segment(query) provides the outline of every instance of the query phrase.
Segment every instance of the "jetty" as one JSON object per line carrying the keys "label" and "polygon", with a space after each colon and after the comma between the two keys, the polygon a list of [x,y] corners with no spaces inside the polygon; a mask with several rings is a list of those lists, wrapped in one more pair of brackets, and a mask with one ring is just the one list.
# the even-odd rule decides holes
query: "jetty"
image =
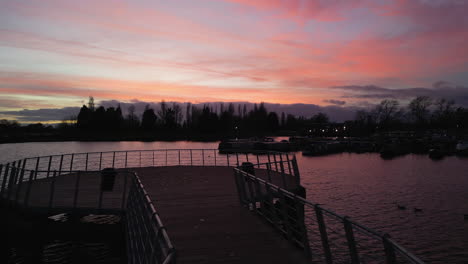
{"label": "jetty", "polygon": [[1,202],[9,207],[31,213],[51,215],[61,213],[73,214],[120,215],[124,226],[127,263],[369,263],[424,263],[394,241],[390,236],[364,226],[319,205],[307,200],[305,189],[301,186],[301,177],[295,155],[274,152],[242,154],[238,153],[224,154],[212,149],[165,149],[82,153],[28,158],[0,165]]}

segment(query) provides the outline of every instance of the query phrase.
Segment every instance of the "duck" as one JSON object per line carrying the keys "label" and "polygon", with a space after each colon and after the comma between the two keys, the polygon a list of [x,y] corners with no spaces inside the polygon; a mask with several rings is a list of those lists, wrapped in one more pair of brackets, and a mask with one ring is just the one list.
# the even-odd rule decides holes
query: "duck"
{"label": "duck", "polygon": [[401,210],[406,210],[407,209],[406,206],[397,204],[397,208]]}

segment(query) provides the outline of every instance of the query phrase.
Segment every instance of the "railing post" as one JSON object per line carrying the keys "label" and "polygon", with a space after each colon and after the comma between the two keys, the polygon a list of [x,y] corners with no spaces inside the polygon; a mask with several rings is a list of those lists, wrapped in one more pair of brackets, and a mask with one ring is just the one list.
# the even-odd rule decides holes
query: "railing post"
{"label": "railing post", "polygon": [[257,199],[260,205],[260,211],[263,215],[264,211],[264,209],[263,207],[264,203],[263,203],[265,199],[264,194],[263,196],[261,190],[260,186],[260,183],[256,177],[254,182],[255,188],[256,198],[254,202],[254,206],[258,214],[259,211],[256,207]]}
{"label": "railing post", "polygon": [[323,217],[323,213],[322,210],[319,205],[315,205],[314,207],[319,229],[324,253],[326,262],[327,264],[331,264],[333,263],[332,256],[329,244],[327,231],[326,230],[326,225]]}
{"label": "railing post", "polygon": [[74,154],[72,154],[70,162],[70,173],[71,173],[73,168]]}
{"label": "railing post", "polygon": [[22,165],[22,170],[25,170],[26,162],[27,164],[27,159],[24,159]]}
{"label": "railing post", "polygon": [[278,165],[276,157],[276,153],[273,153],[273,158],[275,166],[275,171],[278,172]]}
{"label": "railing post", "polygon": [[268,181],[270,183],[272,183],[271,173],[270,169],[271,169],[270,163],[267,163],[266,166]]}
{"label": "railing post", "polygon": [[260,164],[259,157],[258,153],[256,154],[257,164],[257,168],[260,168]]}
{"label": "railing post", "polygon": [[168,151],[166,148],[165,153],[165,166],[169,165],[168,164]]}
{"label": "railing post", "polygon": [[99,169],[98,169],[100,172],[102,165],[102,152],[100,152],[99,165]]}
{"label": "railing post", "polygon": [[291,162],[289,158],[289,154],[286,154],[287,163],[288,165],[289,174],[292,178],[294,176],[292,170],[291,166]]}
{"label": "railing post", "polygon": [[296,180],[296,183],[299,187],[300,183],[300,173],[298,168],[296,156],[294,155],[291,161],[291,162],[293,166],[294,175]]}
{"label": "railing post", "polygon": [[79,186],[81,174],[81,171],[78,171],[76,176],[75,189],[73,204],[73,209],[76,209],[77,202],[79,190]]}
{"label": "railing post", "polygon": [[31,188],[32,181],[34,177],[34,174],[37,174],[37,171],[30,171],[29,179],[28,182],[28,186],[26,190],[23,203],[25,207],[28,207],[29,203],[29,199]]}
{"label": "railing post", "polygon": [[127,168],[128,164],[128,151],[126,151],[125,154],[125,168]]}
{"label": "railing post", "polygon": [[305,218],[304,205],[298,197],[297,195],[294,195],[294,201],[296,212],[296,220],[300,230],[301,234],[302,243],[304,248],[304,252],[306,256],[307,259],[312,259],[312,255],[309,243],[309,241],[307,229],[305,225]]}
{"label": "railing post", "polygon": [[126,196],[128,175],[127,173],[124,173],[124,184],[123,188],[122,197],[121,209],[122,211],[124,210],[125,202],[125,198]]}
{"label": "railing post", "polygon": [[58,175],[60,176],[62,171],[63,161],[64,155],[61,155],[61,157],[60,162]]}
{"label": "railing post", "polygon": [[19,169],[21,170],[19,173],[19,178],[16,190],[15,201],[16,202],[18,202],[19,196],[21,191],[23,179],[25,171],[24,168],[24,163],[26,162],[23,162],[23,168]]}
{"label": "railing post", "polygon": [[[55,181],[57,173],[58,172],[54,170],[53,173],[52,178],[53,176],[51,183],[51,189],[49,198],[48,211],[49,209],[49,212],[52,207],[54,197],[55,187]],[[63,159],[63,154],[62,157]]]}
{"label": "railing post", "polygon": [[[103,190],[104,189],[100,188],[100,189],[99,195],[98,206],[98,210],[100,211],[102,207]],[[101,185],[102,187],[102,176],[101,178]]]}
{"label": "railing post", "polygon": [[245,153],[246,158],[246,162],[249,162],[248,153]]}
{"label": "railing post", "polygon": [[1,195],[3,198],[3,194],[5,190],[8,176],[9,171],[10,167],[9,163],[7,163],[5,167],[5,169],[2,181],[1,191]]}
{"label": "railing post", "polygon": [[393,264],[397,263],[396,261],[396,257],[393,245],[389,240],[390,236],[389,234],[384,234],[382,240],[383,238],[384,250],[385,250],[386,262],[388,264]]}
{"label": "railing post", "polygon": [[[37,172],[38,170],[40,162],[40,157],[38,157],[36,161],[35,171]],[[37,173],[35,175],[35,179],[37,179]]]}
{"label": "railing post", "polygon": [[346,215],[343,219],[344,228],[346,233],[346,237],[352,264],[359,264],[359,257],[358,253],[354,236],[353,229],[352,225],[347,216]]}
{"label": "railing post", "polygon": [[226,154],[227,160],[227,166],[229,167],[230,166],[229,157],[229,153]]}
{"label": "railing post", "polygon": [[112,168],[115,168],[115,150],[113,153],[112,164]]}
{"label": "railing post", "polygon": [[245,185],[243,185],[241,184],[243,180],[243,176],[241,176],[239,171],[237,170],[239,169],[234,169],[234,173],[235,181],[238,193],[239,200],[241,205],[245,205],[243,194],[243,189]]}
{"label": "railing post", "polygon": [[192,167],[193,165],[193,158],[192,149],[190,149],[190,163]]}
{"label": "railing post", "polygon": [[[46,178],[49,178],[49,174],[51,170],[51,165],[53,156],[49,156],[49,159],[47,173]],[[37,172],[35,176],[37,177]]]}
{"label": "railing post", "polygon": [[216,155],[216,150],[213,150],[214,158],[214,166],[218,165],[217,164]]}
{"label": "railing post", "polygon": [[252,205],[252,210],[255,210],[257,213],[256,202],[256,196],[252,186],[252,179],[247,175],[243,178],[247,181],[247,185],[249,192],[249,196],[250,194],[249,200],[248,198],[250,204]]}
{"label": "railing post", "polygon": [[269,206],[271,212],[271,217],[275,227],[281,230],[280,221],[279,223],[278,216],[278,211],[274,203],[274,196],[270,185],[268,183],[264,185],[267,193]]}
{"label": "railing post", "polygon": [[155,165],[155,152],[153,149],[152,154],[152,162],[154,168]]}
{"label": "railing post", "polygon": [[238,152],[236,152],[236,166],[239,167],[239,161]]}
{"label": "railing post", "polygon": [[141,165],[141,151],[139,151],[139,168],[143,167]]}
{"label": "railing post", "polygon": [[17,168],[16,167],[16,162],[17,161],[13,162],[12,167],[10,171],[10,174],[8,180],[8,185],[7,200],[10,200],[10,197],[14,183],[14,180]]}
{"label": "railing post", "polygon": [[85,159],[85,171],[88,171],[88,158],[89,154],[87,153],[86,152]]}
{"label": "railing post", "polygon": [[205,166],[204,153],[204,149],[202,149],[202,166]]}
{"label": "railing post", "polygon": [[18,175],[20,174],[21,162],[23,161],[19,160],[15,167],[15,172],[12,177],[12,182],[11,189],[13,192],[13,188],[16,189],[17,189],[17,183]]}
{"label": "railing post", "polygon": [[178,161],[179,165],[178,163],[179,167],[181,164],[181,157],[180,148],[178,151]]}
{"label": "railing post", "polygon": [[2,182],[2,185],[0,191],[0,196],[1,198],[1,194],[3,193],[3,184],[5,180],[4,176],[2,176],[3,169],[3,165],[1,163],[0,165],[0,178]]}
{"label": "railing post", "polygon": [[287,203],[285,195],[282,188],[278,188],[278,192],[279,196],[281,209],[284,227],[285,232],[288,240],[291,241],[292,241],[293,235],[291,231],[289,218],[288,211]]}
{"label": "railing post", "polygon": [[287,184],[285,172],[283,163],[281,153],[280,156],[280,165],[281,175],[283,183],[283,188],[287,189],[288,185]]}

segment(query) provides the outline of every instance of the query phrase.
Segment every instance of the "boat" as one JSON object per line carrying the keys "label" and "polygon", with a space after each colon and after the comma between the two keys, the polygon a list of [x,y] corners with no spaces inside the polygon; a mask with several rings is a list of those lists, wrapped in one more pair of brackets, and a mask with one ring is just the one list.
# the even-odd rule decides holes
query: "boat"
{"label": "boat", "polygon": [[445,154],[446,153],[439,148],[434,148],[429,150],[429,157],[434,160],[439,160],[444,158]]}
{"label": "boat", "polygon": [[468,141],[459,141],[456,146],[456,153],[457,155],[468,156]]}
{"label": "boat", "polygon": [[270,137],[260,138],[252,137],[254,138],[242,139],[231,139],[220,142],[218,149],[221,153],[246,152],[256,152],[254,153],[269,151],[275,151],[286,152],[290,151],[294,149],[291,144],[291,143],[287,141],[283,141],[279,142]]}
{"label": "boat", "polygon": [[318,141],[308,145],[302,152],[303,157],[304,156],[316,156],[337,153],[344,151],[345,147],[345,145],[340,142],[336,141],[330,141],[332,142],[324,141]]}

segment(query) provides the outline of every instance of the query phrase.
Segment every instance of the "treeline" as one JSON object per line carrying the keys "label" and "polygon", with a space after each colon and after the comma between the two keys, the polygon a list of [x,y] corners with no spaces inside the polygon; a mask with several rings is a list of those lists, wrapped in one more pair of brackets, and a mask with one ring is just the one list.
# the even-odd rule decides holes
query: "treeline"
{"label": "treeline", "polygon": [[174,140],[178,139],[197,140],[216,140],[237,137],[287,135],[320,136],[368,136],[378,132],[398,130],[425,131],[433,129],[451,132],[455,131],[459,135],[466,135],[468,128],[468,109],[457,106],[453,101],[442,99],[432,99],[428,97],[417,97],[404,106],[398,100],[385,100],[371,109],[357,111],[355,119],[340,123],[330,123],[328,116],[322,113],[318,113],[310,118],[293,116],[292,114],[269,112],[263,103],[255,104],[252,109],[247,110],[247,105],[239,105],[235,108],[232,103],[213,105],[195,106],[189,103],[181,106],[181,104],[161,102],[160,107],[156,110],[147,105],[142,114],[137,114],[134,105],[123,111],[119,104],[114,107],[95,106],[94,100],[91,96],[88,105],[83,105],[74,121],[67,121],[55,126],[38,124],[22,125],[15,121],[0,120],[0,142],[46,141],[69,140]]}
{"label": "treeline", "polygon": [[425,96],[421,96],[415,98],[405,106],[401,106],[400,102],[396,100],[384,100],[372,109],[357,111],[355,120],[346,122],[352,134],[357,135],[369,135],[380,131],[403,130],[408,130],[419,131],[432,129],[445,130],[466,130],[468,127],[468,109],[456,106],[454,100],[439,99],[435,99]]}
{"label": "treeline", "polygon": [[221,137],[274,135],[281,130],[295,130],[315,124],[325,124],[330,121],[325,114],[319,113],[309,118],[299,117],[283,113],[279,116],[276,112],[269,112],[263,103],[255,104],[252,110],[248,111],[246,105],[238,105],[237,110],[232,103],[219,105],[219,109],[207,104],[199,108],[189,103],[185,105],[184,110],[178,103],[169,104],[163,101],[160,105],[160,109],[156,111],[147,105],[141,116],[136,116],[134,107],[130,106],[125,116],[120,106],[106,108],[102,106],[95,108],[92,96],[87,106],[83,105],[77,117],[76,129],[87,132],[99,132],[104,131],[109,133],[122,132],[140,132],[167,135],[208,135]]}

